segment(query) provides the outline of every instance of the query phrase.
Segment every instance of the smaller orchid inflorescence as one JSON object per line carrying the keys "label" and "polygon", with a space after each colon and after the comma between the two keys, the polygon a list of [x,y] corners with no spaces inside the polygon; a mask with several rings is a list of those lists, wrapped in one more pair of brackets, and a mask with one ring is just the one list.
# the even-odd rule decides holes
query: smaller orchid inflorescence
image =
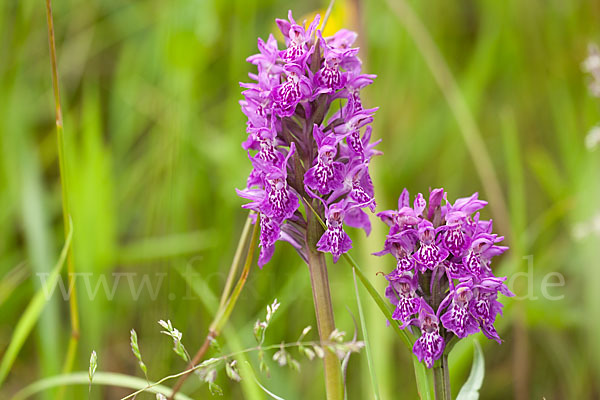
{"label": "smaller orchid inflorescence", "polygon": [[504,238],[492,233],[492,220],[480,220],[478,211],[488,203],[478,199],[477,193],[468,198],[460,198],[453,204],[448,203],[443,188],[430,191],[428,204],[419,192],[411,207],[408,190],[404,189],[398,201],[398,210],[381,211],[378,215],[390,228],[383,250],[375,255],[392,254],[396,259],[396,268],[386,276],[389,283],[385,294],[396,308],[392,318],[398,321],[402,328],[419,329],[420,336],[413,345],[413,353],[430,368],[442,355],[447,344],[454,338],[464,338],[481,330],[486,337],[501,342],[498,334],[494,327],[496,316],[501,313],[502,305],[497,299],[499,292],[508,297],[513,295],[504,284],[506,277],[499,278],[493,275],[490,264],[493,257],[506,251],[508,247],[496,245]]}
{"label": "smaller orchid inflorescence", "polygon": [[358,48],[351,48],[358,34],[342,29],[332,36],[324,38],[318,26],[321,18],[317,15],[308,28],[295,22],[290,10],[288,20],[276,20],[285,39],[286,47],[281,51],[273,35],[265,42],[258,38],[259,53],[246,59],[257,67],[258,73],[249,75],[256,82],[242,83],[244,99],[240,102],[242,110],[248,118],[247,127],[248,139],[243,143],[253,167],[244,190],[238,190],[239,196],[253,201],[243,207],[256,211],[260,216],[260,266],[266,264],[272,256],[276,240],[284,240],[292,244],[303,258],[307,260],[306,219],[299,209],[300,201],[307,199],[326,223],[327,228],[316,245],[318,250],[331,253],[335,261],[352,247],[351,239],[343,229],[344,225],[361,228],[370,233],[370,221],[363,208],[375,209],[372,185],[368,170],[371,157],[379,153],[373,147],[378,143],[370,143],[373,115],[376,109],[364,109],[360,97],[360,90],[371,83],[376,76],[361,74],[361,62],[357,56]]}

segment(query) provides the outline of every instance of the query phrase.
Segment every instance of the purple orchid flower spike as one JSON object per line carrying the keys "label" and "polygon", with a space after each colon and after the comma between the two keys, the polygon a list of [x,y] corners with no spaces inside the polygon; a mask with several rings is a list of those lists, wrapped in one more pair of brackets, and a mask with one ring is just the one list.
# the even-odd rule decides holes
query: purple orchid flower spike
{"label": "purple orchid flower spike", "polygon": [[[266,40],[258,39],[258,53],[247,58],[248,62],[256,67],[256,72],[248,74],[253,82],[240,84],[244,89],[240,105],[247,118],[247,139],[242,145],[253,165],[245,190],[239,190],[238,195],[251,201],[242,207],[254,210],[260,214],[261,220],[261,265],[271,258],[275,240],[288,241],[306,261],[309,246],[314,248],[318,243],[307,243],[306,233],[307,225],[306,213],[299,212],[299,199],[309,199],[319,206],[316,212],[331,225],[319,242],[323,251],[331,252],[336,260],[351,247],[351,242],[342,225],[362,228],[369,234],[371,226],[366,209],[375,210],[374,191],[368,168],[371,157],[382,154],[373,147],[379,142],[371,142],[373,114],[376,109],[363,109],[359,92],[374,81],[375,76],[362,74],[357,48],[352,48],[357,36],[354,32],[343,30],[330,37],[324,37],[318,28],[320,21],[319,15],[307,26],[306,22],[297,22],[289,11],[287,19],[275,20],[285,39],[285,46],[281,47],[272,34]],[[331,107],[337,107],[336,99],[347,99],[347,103],[353,102],[350,113],[347,104],[334,111]],[[329,121],[325,121],[326,115],[333,115]]]}
{"label": "purple orchid flower spike", "polygon": [[[396,260],[396,268],[387,277],[389,282],[408,276],[412,277],[417,286],[411,286],[410,294],[415,293],[420,302],[419,318],[413,318],[405,313],[401,314],[401,329],[413,324],[421,329],[421,336],[414,345],[412,352],[430,368],[442,356],[445,341],[455,338],[461,339],[480,331],[491,340],[501,341],[494,325],[497,315],[501,313],[502,304],[498,300],[498,295],[512,296],[504,283],[506,278],[494,277],[491,266],[492,259],[506,251],[508,247],[497,245],[504,238],[493,233],[492,221],[481,220],[479,212],[487,203],[478,199],[477,193],[467,198],[458,199],[454,204],[447,203],[445,191],[441,188],[430,190],[428,203],[420,193],[411,202],[409,193],[405,188],[398,200],[398,209],[384,211],[377,214],[390,228],[383,249],[374,255],[392,254]],[[386,295],[392,304],[397,307],[399,296],[391,297],[395,292],[388,287]]]}
{"label": "purple orchid flower spike", "polygon": [[[256,211],[260,218],[260,246],[259,265],[263,266],[272,258],[277,240],[289,242],[309,267],[316,310],[331,310],[331,298],[326,280],[326,259],[321,252],[331,253],[335,262],[353,246],[344,226],[363,228],[369,234],[371,227],[366,208],[373,213],[375,206],[374,193],[367,166],[374,155],[382,154],[373,148],[378,142],[371,142],[371,124],[375,109],[363,109],[359,92],[373,81],[374,75],[361,75],[362,64],[358,57],[358,50],[352,47],[357,35],[345,30],[324,38],[318,28],[320,20],[318,15],[307,28],[306,22],[298,23],[289,11],[287,20],[276,20],[285,40],[285,46],[279,47],[274,37],[258,41],[259,53],[247,58],[257,71],[248,75],[253,82],[240,84],[244,89],[240,105],[248,120],[246,126],[248,137],[243,145],[253,166],[245,188],[237,193],[250,202],[242,207]],[[342,399],[341,371],[332,351],[324,354],[328,397]],[[329,329],[335,326],[332,313],[321,312],[317,316],[322,341],[328,340]],[[326,221],[326,229],[319,238],[319,219]],[[304,205],[304,210],[299,209],[300,199]],[[326,116],[334,116],[326,122]]]}

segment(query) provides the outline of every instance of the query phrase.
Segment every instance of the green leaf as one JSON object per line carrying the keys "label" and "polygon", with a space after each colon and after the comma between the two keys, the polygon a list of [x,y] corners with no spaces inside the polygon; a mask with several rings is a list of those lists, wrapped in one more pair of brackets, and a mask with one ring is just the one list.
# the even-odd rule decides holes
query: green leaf
{"label": "green leaf", "polygon": [[45,306],[49,299],[48,293],[52,293],[52,289],[56,283],[66,258],[71,242],[73,230],[71,224],[68,236],[57,263],[45,284],[38,290],[17,324],[12,336],[11,340],[0,364],[0,386],[7,376],[20,350],[40,316]]}
{"label": "green leaf", "polygon": [[479,400],[479,391],[483,382],[485,371],[484,357],[479,342],[475,340],[474,343],[474,355],[473,362],[470,374],[466,382],[460,390],[456,400]]}
{"label": "green leaf", "polygon": [[376,373],[373,360],[371,347],[367,329],[363,310],[358,289],[357,281],[356,276],[356,271],[353,267],[354,286],[356,298],[359,314],[361,326],[363,337],[365,343],[365,347],[367,359],[367,363],[369,370],[374,398],[378,400],[380,399],[380,395],[377,380]]}
{"label": "green leaf", "polygon": [[429,381],[428,372],[423,363],[419,362],[416,356],[412,355],[413,367],[414,369],[417,388],[418,393],[421,400],[431,400],[433,399]]}
{"label": "green leaf", "polygon": [[[145,392],[157,394],[160,393],[166,396],[171,394],[172,388],[154,383],[153,387],[148,387],[147,382],[143,379],[136,377],[117,373],[105,372],[97,372],[94,378],[93,385],[100,385],[133,389],[144,389]],[[89,380],[88,373],[84,371],[54,376],[46,378],[36,381],[24,388],[14,395],[13,400],[23,400],[36,394],[55,387],[71,385],[87,385]],[[174,400],[191,400],[191,398],[181,393],[177,393]],[[125,397],[130,399],[130,396]]]}

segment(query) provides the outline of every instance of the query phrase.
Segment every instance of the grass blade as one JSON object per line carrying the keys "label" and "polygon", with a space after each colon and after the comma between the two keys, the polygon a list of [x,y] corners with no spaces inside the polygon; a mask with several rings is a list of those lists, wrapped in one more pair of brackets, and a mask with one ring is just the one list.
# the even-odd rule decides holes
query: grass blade
{"label": "grass blade", "polygon": [[428,376],[428,372],[424,365],[413,355],[412,358],[415,375],[417,386],[418,393],[421,400],[433,400],[430,388],[430,384]]}
{"label": "grass blade", "polygon": [[[12,400],[23,400],[36,394],[51,388],[72,385],[88,385],[89,381],[88,372],[77,372],[75,373],[59,375],[39,380],[26,387],[17,393]],[[94,376],[94,380],[92,385],[99,385],[120,387],[132,389],[142,389],[147,387],[147,383],[144,379],[117,373],[103,372],[97,372]],[[160,393],[164,395],[170,395],[171,388],[161,385],[157,385],[145,390],[146,392],[155,393]],[[175,397],[176,400],[191,400],[191,398],[183,394],[179,393]]]}
{"label": "grass blade", "polygon": [[376,400],[380,400],[380,397],[377,379],[373,361],[371,348],[367,330],[365,320],[357,284],[356,275],[355,269],[353,268],[354,287],[355,291],[360,320],[363,337],[365,344],[365,349],[367,357],[367,361],[371,378],[371,383],[373,391],[373,394]]}
{"label": "grass blade", "polygon": [[398,324],[393,322],[392,313],[385,302],[376,290],[362,272],[352,257],[347,253],[343,255],[345,259],[354,270],[363,285],[373,300],[378,306],[386,318],[390,321],[390,325],[409,349],[412,349],[413,342],[407,333],[399,328]]}
{"label": "grass blade", "polygon": [[43,286],[37,292],[20,319],[13,333],[12,338],[4,355],[0,364],[0,387],[6,378],[20,350],[40,316],[48,300],[46,295],[56,283],[66,259],[71,244],[72,234],[72,224],[71,224],[65,245],[62,250],[58,261],[48,279]]}

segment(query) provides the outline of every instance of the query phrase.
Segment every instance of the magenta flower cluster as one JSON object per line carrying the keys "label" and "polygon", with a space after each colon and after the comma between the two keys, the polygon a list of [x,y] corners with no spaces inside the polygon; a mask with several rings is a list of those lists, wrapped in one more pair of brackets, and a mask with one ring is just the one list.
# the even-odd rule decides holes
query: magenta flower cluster
{"label": "magenta flower cluster", "polygon": [[341,30],[330,37],[324,37],[318,28],[320,17],[316,17],[308,27],[296,23],[290,11],[288,19],[276,21],[285,39],[285,48],[280,50],[273,34],[265,41],[258,39],[259,53],[246,59],[257,67],[257,74],[250,74],[253,83],[242,83],[244,99],[239,103],[247,119],[247,140],[243,143],[253,167],[244,190],[237,190],[240,196],[252,202],[243,206],[260,214],[260,267],[272,258],[275,243],[279,240],[288,241],[306,260],[306,219],[299,209],[300,201],[311,201],[326,223],[327,228],[317,244],[318,250],[331,253],[335,261],[352,247],[351,239],[344,230],[344,225],[362,228],[369,234],[370,224],[365,208],[375,211],[373,189],[368,168],[372,156],[378,154],[370,140],[374,109],[364,109],[360,97],[360,90],[371,83],[376,76],[362,74],[358,50],[352,46],[358,36],[353,31]]}
{"label": "magenta flower cluster", "polygon": [[494,327],[496,316],[501,313],[502,305],[497,299],[500,293],[506,296],[513,296],[504,283],[505,279],[494,276],[490,267],[492,258],[509,248],[496,244],[504,238],[492,233],[492,220],[480,220],[479,211],[488,203],[478,199],[477,193],[468,198],[460,198],[453,204],[448,203],[443,189],[431,190],[428,203],[420,192],[411,205],[408,192],[405,188],[398,201],[398,209],[381,212],[377,215],[390,226],[383,250],[375,255],[392,254],[396,260],[396,268],[386,276],[389,284],[386,290],[386,296],[396,308],[392,316],[403,328],[418,329],[420,334],[413,347],[414,354],[430,368],[443,354],[446,344],[454,338],[463,338],[480,331],[488,338],[501,342],[498,334]]}

